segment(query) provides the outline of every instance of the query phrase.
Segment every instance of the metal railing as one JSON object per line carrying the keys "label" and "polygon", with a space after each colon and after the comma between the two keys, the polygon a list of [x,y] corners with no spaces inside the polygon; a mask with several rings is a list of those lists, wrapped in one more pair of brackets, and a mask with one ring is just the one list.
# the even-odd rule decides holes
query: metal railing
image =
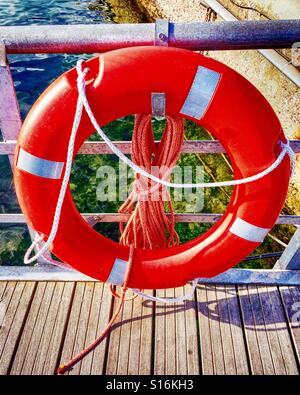
{"label": "metal railing", "polygon": [[[0,27],[0,126],[4,141],[0,143],[0,155],[8,155],[12,166],[16,140],[22,124],[12,77],[6,55],[8,53],[72,53],[105,51],[123,47],[147,45],[167,45],[196,50],[221,50],[271,48],[290,48],[295,42],[300,41],[300,21],[258,21],[228,22],[170,23],[164,20],[159,20],[155,24],[97,25],[42,26],[28,26]],[[300,258],[300,227],[299,227],[273,270],[256,270],[232,269],[212,279],[201,279],[205,283],[270,284],[279,284],[300,285]],[[0,267],[0,280],[14,279],[75,281],[88,278],[78,272],[66,272],[61,269],[44,265],[37,267]],[[182,153],[221,153],[226,152],[219,141],[184,141]],[[187,222],[202,222],[213,223],[222,218],[220,214],[182,214],[176,214],[176,221]],[[92,226],[99,222],[118,222],[127,217],[122,214],[106,213],[96,213],[92,214],[82,214]],[[85,142],[78,154],[110,154],[110,149],[102,142]],[[24,215],[20,214],[0,214],[0,223],[25,223]],[[300,225],[300,216],[292,215],[280,215],[276,224],[289,224]],[[131,142],[115,142],[124,153],[130,153]],[[300,141],[290,141],[295,152],[300,153]],[[295,74],[300,72],[295,68]]]}

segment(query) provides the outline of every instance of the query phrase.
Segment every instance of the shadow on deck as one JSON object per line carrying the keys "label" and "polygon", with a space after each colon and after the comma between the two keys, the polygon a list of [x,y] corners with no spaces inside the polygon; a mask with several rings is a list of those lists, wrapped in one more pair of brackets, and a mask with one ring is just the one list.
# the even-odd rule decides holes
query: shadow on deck
{"label": "shadow on deck", "polygon": [[[74,367],[69,374],[299,374],[300,336],[300,287],[227,286],[199,285],[194,300],[174,305],[165,305],[137,299],[126,302],[119,319],[109,336],[92,352]],[[0,374],[54,374],[58,365],[66,361],[79,352],[97,336],[107,324],[116,305],[106,285],[90,282],[0,282]],[[188,286],[174,290],[157,291],[158,296],[179,296],[188,290]]]}

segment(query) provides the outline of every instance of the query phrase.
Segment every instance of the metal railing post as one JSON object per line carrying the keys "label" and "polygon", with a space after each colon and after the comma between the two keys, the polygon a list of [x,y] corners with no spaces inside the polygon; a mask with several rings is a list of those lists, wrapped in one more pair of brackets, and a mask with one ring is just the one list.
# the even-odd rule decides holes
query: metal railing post
{"label": "metal railing post", "polygon": [[[0,41],[0,128],[4,142],[16,141],[22,125],[22,123],[19,106],[9,65],[6,54],[6,48],[4,43]],[[14,154],[10,153],[8,156],[11,168],[13,170],[14,158]],[[31,240],[34,238],[34,231],[27,225]],[[39,259],[38,263],[47,263],[43,259]]]}
{"label": "metal railing post", "polygon": [[[8,62],[6,56],[6,48],[4,43],[0,43],[0,93],[1,91],[0,100],[0,127],[4,141],[16,140],[18,136],[22,123],[20,112],[13,81]],[[8,156],[11,166],[13,166],[14,156],[13,154],[9,154]]]}
{"label": "metal railing post", "polygon": [[281,257],[280,258],[276,263],[273,269],[278,270],[280,269],[285,270],[285,269],[300,270],[300,227],[298,227],[298,228],[293,236],[289,242]]}

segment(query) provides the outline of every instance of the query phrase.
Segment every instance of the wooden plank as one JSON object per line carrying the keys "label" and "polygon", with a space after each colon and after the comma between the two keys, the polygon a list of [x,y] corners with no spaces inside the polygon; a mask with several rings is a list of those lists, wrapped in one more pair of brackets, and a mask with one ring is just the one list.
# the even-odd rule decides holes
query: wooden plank
{"label": "wooden plank", "polygon": [[31,374],[35,357],[38,350],[50,304],[52,299],[55,283],[40,282],[37,286],[36,292],[34,296],[29,314],[22,335],[14,360],[12,367],[11,374],[17,375],[24,374]]}
{"label": "wooden plank", "polygon": [[200,344],[201,354],[201,360],[202,370],[203,374],[208,375],[213,375],[214,373],[213,353],[212,344],[209,321],[209,309],[207,301],[206,286],[201,284],[197,288],[197,306],[199,325]]}
{"label": "wooden plank", "polygon": [[[82,351],[87,346],[100,334],[109,321],[111,298],[108,292],[103,292],[104,285],[101,283],[81,282],[76,284],[76,287],[66,334],[62,352],[60,364],[65,363]],[[105,357],[105,351],[107,339],[104,339],[101,344],[83,359],[76,364],[70,371],[64,374],[102,374]]]}
{"label": "wooden plank", "polygon": [[[130,338],[129,342],[128,365],[126,373],[129,375],[140,375],[140,360],[141,356],[144,352],[148,354],[149,359],[148,370],[143,374],[151,374],[151,340],[149,343],[149,347],[141,351],[142,339],[142,335],[141,335],[143,319],[143,299],[138,297],[132,301],[132,315],[130,321]],[[125,325],[129,327],[129,322]],[[145,316],[147,313],[145,311]],[[120,352],[120,356],[122,355]]]}
{"label": "wooden plank", "polygon": [[[196,318],[197,306],[195,297],[190,300],[186,300],[180,304],[180,307],[176,309],[175,315],[176,321],[176,350],[177,374],[182,374],[197,375],[200,373],[199,356],[199,348],[197,330],[198,332],[198,327]],[[178,297],[182,296],[191,292],[190,284],[185,286],[175,289],[175,296]]]}
{"label": "wooden plank", "polygon": [[[222,345],[222,338],[220,324],[218,317],[218,303],[215,286],[207,286],[206,289],[207,304],[209,308],[208,310],[209,318],[209,327],[212,350],[213,366],[214,374],[223,375],[225,374],[225,366],[224,353]],[[204,375],[205,373],[204,367],[203,369]]]}
{"label": "wooden plank", "polygon": [[244,336],[242,320],[239,304],[238,298],[238,294],[237,290],[235,286],[226,286],[226,294],[228,306],[229,314],[229,320],[231,329],[231,333],[233,344],[234,354],[236,369],[236,373],[240,375],[249,375],[249,369],[248,364],[247,351]]}
{"label": "wooden plank", "polygon": [[[175,346],[176,359],[175,357],[176,365],[176,373],[182,375],[188,374],[188,366],[187,355],[188,357],[187,348],[187,334],[191,328],[186,327],[185,316],[185,303],[181,302],[174,305],[175,314],[174,312],[175,324],[175,334],[174,334],[176,341]],[[174,297],[181,297],[184,295],[184,291],[183,287],[174,289]],[[195,321],[193,327],[196,327]],[[186,291],[188,292],[189,287]]]}
{"label": "wooden plank", "polygon": [[[152,352],[153,325],[154,303],[150,301],[146,301],[140,298],[134,300],[131,332],[130,349],[129,361],[128,374],[133,375],[133,374],[146,375],[151,374]],[[153,291],[147,290],[146,289],[145,294],[153,295]],[[138,357],[138,371],[136,362]]]}
{"label": "wooden plank", "polygon": [[[176,351],[178,345],[176,339],[177,341],[176,326],[176,321],[175,319],[177,310],[181,307],[178,305],[172,303],[164,306],[165,313],[165,330],[166,334],[165,343],[165,375],[173,374],[177,374],[177,370]],[[175,289],[165,289],[165,297],[170,298],[175,296]],[[156,349],[155,352],[159,358],[160,350]],[[160,290],[157,295],[159,295]]]}
{"label": "wooden plank", "polygon": [[[155,303],[155,330],[154,337],[155,341],[154,346],[154,374],[159,375],[165,375],[165,359],[166,337],[165,322],[166,318],[166,314],[165,310],[166,308],[164,304]],[[159,290],[156,292],[156,296],[165,297],[165,291]]]}
{"label": "wooden plank", "polygon": [[[112,302],[112,298],[111,294],[109,290],[109,284],[103,284],[103,294],[101,302],[101,310],[99,315],[97,336],[99,336],[107,325],[111,317]],[[94,350],[93,355],[92,374],[99,374],[104,372],[104,367],[106,355],[106,350],[108,341],[108,337]]]}
{"label": "wooden plank", "polygon": [[[222,214],[200,213],[201,214],[175,213],[175,222],[191,223],[195,222],[208,223],[214,223],[218,221],[222,218]],[[83,218],[88,221],[91,221],[93,226],[97,223],[124,222],[128,220],[129,216],[128,214],[116,213],[82,213]],[[0,214],[0,223],[27,223],[23,214]],[[294,215],[286,215],[282,214],[277,218],[276,224],[289,224],[300,225],[300,216]],[[167,217],[171,214],[167,213]]]}
{"label": "wooden plank", "polygon": [[[106,374],[125,374],[134,375],[151,373],[151,356],[152,334],[152,323],[153,309],[152,302],[145,303],[143,299],[138,297],[133,300],[129,300],[125,302],[119,317],[116,322],[115,326],[110,336],[106,372]],[[119,300],[114,301],[114,312],[117,307]],[[152,291],[146,292],[152,295]]]}
{"label": "wooden plank", "polygon": [[[286,374],[285,366],[284,361],[284,356],[282,353],[281,346],[277,335],[275,318],[274,318],[272,302],[271,301],[266,287],[257,287],[257,292],[260,302],[260,306],[263,321],[266,333],[268,339],[268,343],[272,359],[275,374]],[[273,288],[271,292],[272,294],[272,299],[277,297],[276,293],[278,292],[276,288]],[[279,329],[284,330],[285,328],[285,322],[277,323],[282,327]],[[259,313],[258,309],[256,309],[255,314]],[[292,348],[290,351],[293,356]]]}
{"label": "wooden plank", "polygon": [[276,373],[275,367],[273,361],[270,345],[270,341],[268,337],[266,325],[265,324],[263,312],[258,290],[256,286],[250,286],[246,287],[239,287],[239,292],[246,338],[251,368],[252,373],[258,375],[258,374],[271,375]]}
{"label": "wooden plank", "polygon": [[[154,374],[159,375],[166,375],[169,370],[171,370],[173,364],[173,374],[176,374],[176,370],[175,349],[176,345],[174,328],[175,330],[175,318],[174,320],[175,309],[174,304],[165,304],[157,301],[155,309],[155,332],[154,355]],[[174,296],[174,289],[168,290],[156,290],[156,296],[165,298]],[[168,329],[172,331],[171,333],[168,333]],[[172,346],[170,348],[170,341]],[[173,354],[171,353],[173,348]]]}
{"label": "wooden plank", "polygon": [[2,301],[2,297],[6,288],[6,287],[8,283],[7,281],[0,281],[0,301]]}
{"label": "wooden plank", "polygon": [[[195,308],[195,300],[182,302],[166,304],[159,302],[156,303],[155,325],[154,362],[154,374],[199,374],[199,368],[197,326]],[[186,286],[174,289],[160,290],[156,292],[158,297],[178,297],[190,292],[190,286]]]}
{"label": "wooden plank", "polygon": [[[17,283],[15,282],[9,282],[7,283],[2,283],[3,285],[2,291],[1,302],[4,311],[4,316],[1,321],[2,321],[1,329],[0,334],[0,357],[2,357],[5,344],[11,328],[11,324],[15,313],[15,310],[19,303],[22,293],[24,284],[20,284],[17,294],[13,300],[12,299]],[[10,309],[8,310],[9,305]],[[14,302],[11,304],[10,302]]]}
{"label": "wooden plank", "polygon": [[[273,339],[277,334],[278,344],[280,348],[281,356],[285,371],[283,374],[292,375],[298,374],[298,369],[296,356],[294,352],[292,338],[291,338],[281,298],[277,287],[264,287],[265,293],[260,293],[261,299],[264,294],[266,297],[266,304],[263,305],[267,307],[267,310],[272,310],[272,317],[270,313],[270,321],[272,321],[275,328],[274,332],[269,331],[268,333],[273,335]],[[275,339],[270,341],[274,347],[276,343]],[[273,359],[275,366],[278,365],[278,360],[276,363],[273,356]],[[280,374],[277,368],[276,372]]]}
{"label": "wooden plank", "polygon": [[[199,375],[201,371],[200,366],[200,362],[199,358],[200,352],[200,344],[198,340],[198,334],[199,328],[197,320],[197,311],[196,292],[193,299],[186,300],[184,303],[185,320],[186,332],[186,340],[187,366],[187,373],[191,375]],[[191,292],[189,284],[183,287],[183,289],[185,294]]]}
{"label": "wooden plank", "polygon": [[[77,329],[75,338],[74,342],[73,351],[71,357],[78,355],[85,347],[86,343],[86,338],[89,320],[94,290],[94,283],[86,283],[82,300],[80,313],[77,325]],[[79,375],[80,371],[82,360],[77,363],[77,364],[73,366],[69,373],[71,375]]]}
{"label": "wooden plank", "polygon": [[[128,373],[129,360],[130,354],[130,346],[132,321],[133,309],[134,301],[126,301],[124,304],[122,314],[122,322],[119,321],[117,325],[120,325],[120,336],[118,357],[116,361],[116,374],[119,375]],[[138,358],[136,358],[135,361],[136,367],[136,371],[138,371]],[[140,356],[138,352],[136,356],[136,357]],[[118,304],[118,301],[115,302]]]}
{"label": "wooden plank", "polygon": [[[109,291],[109,284],[95,283],[94,287],[94,291],[89,319],[85,346],[89,345],[93,341],[100,335],[109,322],[112,302],[112,297]],[[99,375],[103,374],[106,355],[107,339],[106,338],[88,355],[84,358],[81,365],[80,374],[88,374]]]}
{"label": "wooden plank", "polygon": [[38,375],[51,375],[56,373],[57,363],[58,358],[63,339],[63,335],[67,320],[74,287],[74,283],[70,283],[56,282],[52,298],[49,308],[38,349],[35,356],[34,361],[30,361],[33,365],[31,374]]}
{"label": "wooden plank", "polygon": [[[75,339],[77,338],[78,327],[80,327],[80,317],[83,300],[85,289],[85,283],[81,282],[76,284],[73,301],[72,305],[69,319],[66,333],[63,345],[62,352],[59,365],[66,363],[74,356]],[[69,374],[69,372],[66,372],[65,375]]]}
{"label": "wooden plank", "polygon": [[234,351],[233,346],[233,341],[231,333],[230,322],[229,318],[228,301],[226,295],[226,289],[224,289],[224,286],[216,286],[216,293],[218,317],[220,329],[222,343],[224,363],[225,369],[225,374],[233,375],[237,373]]}
{"label": "wooden plank", "polygon": [[[103,284],[94,283],[96,284],[89,283],[89,289],[85,289],[84,299],[86,299],[88,293],[88,301],[89,307],[87,304],[83,305],[82,310],[87,310],[83,315],[81,310],[80,321],[80,326],[82,326],[82,336],[84,331],[84,326],[86,326],[85,337],[81,336],[82,338],[82,342],[80,345],[81,349],[77,350],[77,354],[79,352],[90,344],[95,340],[98,328],[99,317],[101,310],[101,302],[103,295]],[[91,370],[93,358],[94,351],[92,351],[79,363],[77,365],[76,369],[72,370],[72,374],[91,374]],[[99,374],[103,373],[101,371]],[[77,335],[78,338],[78,332]]]}
{"label": "wooden plank", "polygon": [[246,348],[243,336],[243,332],[239,308],[237,291],[234,286],[212,285],[206,286],[200,285],[197,290],[198,312],[200,331],[201,356],[202,362],[202,370],[204,375],[224,375],[249,374],[248,368]]}
{"label": "wooden plank", "polygon": [[[107,358],[107,363],[106,367],[105,374],[109,375],[113,375],[117,374],[118,364],[118,360],[120,344],[121,334],[121,328],[123,320],[123,314],[124,308],[122,308],[117,319],[110,332],[109,339],[109,344]],[[117,308],[119,303],[119,299],[114,298],[113,303],[113,314]],[[128,302],[125,302],[126,306],[124,307],[128,309]],[[118,288],[117,292],[121,291]]]}
{"label": "wooden plank", "polygon": [[[77,337],[76,346],[73,354],[76,355],[83,349],[89,345],[101,332],[107,324],[109,320],[111,297],[107,287],[103,293],[104,285],[89,283],[86,286],[81,312],[79,320],[80,324],[77,333]],[[73,374],[90,374],[92,367],[94,350],[73,368],[71,372]],[[98,347],[101,349],[100,360],[95,361],[94,367],[98,369],[98,374],[102,374],[105,355],[105,351],[106,339],[95,349],[99,352]],[[99,319],[104,325],[99,328]],[[106,308],[102,310],[102,302]]]}
{"label": "wooden plank", "polygon": [[8,283],[4,281],[0,281],[0,329],[3,325],[4,327],[4,317],[6,312],[7,306],[7,301],[4,301],[4,300],[3,296]]}
{"label": "wooden plank", "polygon": [[0,375],[7,374],[13,359],[16,347],[18,343],[28,311],[35,289],[35,284],[31,282],[20,282],[16,283],[12,282],[7,284],[5,291],[2,295],[2,300],[6,305],[6,311],[4,319],[4,324],[0,329]]}
{"label": "wooden plank", "polygon": [[249,374],[247,359],[246,348],[243,335],[241,319],[238,302],[238,298],[235,286],[216,286],[216,294],[218,302],[218,313],[220,322],[220,326],[222,338],[223,352],[225,364],[225,371],[227,375],[239,374],[237,375],[245,374]]}
{"label": "wooden plank", "polygon": [[288,324],[290,329],[291,336],[297,356],[298,360],[298,364],[300,365],[300,287],[281,287],[279,288],[285,312],[288,320]]}

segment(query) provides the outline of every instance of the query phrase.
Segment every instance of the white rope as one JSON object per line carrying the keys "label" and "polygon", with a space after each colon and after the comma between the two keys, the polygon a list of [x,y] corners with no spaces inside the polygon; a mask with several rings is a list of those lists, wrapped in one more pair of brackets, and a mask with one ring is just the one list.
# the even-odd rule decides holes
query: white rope
{"label": "white rope", "polygon": [[[292,164],[292,175],[294,172],[296,158],[293,150],[289,147],[289,142],[285,143],[278,141],[282,149],[277,159],[266,169],[252,176],[240,179],[226,181],[203,183],[191,183],[183,184],[170,182],[161,178],[157,177],[141,168],[133,162],[116,147],[101,128],[98,123],[93,113],[86,96],[85,85],[84,83],[78,86],[79,98],[80,98],[92,124],[100,136],[110,148],[112,152],[137,173],[155,182],[168,187],[179,188],[202,188],[213,187],[234,186],[252,182],[264,177],[277,168],[287,153],[290,156]],[[79,67],[77,67],[78,76],[82,76],[83,72],[81,68],[81,62]]]}
{"label": "white rope", "polygon": [[147,300],[151,300],[152,301],[166,303],[166,304],[171,303],[177,303],[182,302],[189,299],[192,299],[194,295],[195,290],[197,286],[199,278],[196,278],[190,282],[192,287],[190,292],[189,293],[179,297],[164,298],[152,296],[144,293],[136,289],[131,289],[132,292]]}
{"label": "white rope", "polygon": [[[67,270],[74,271],[74,270],[71,266],[66,263],[57,260],[52,258],[48,250],[47,253],[49,253],[49,255],[45,253],[44,252],[41,256],[43,259],[43,261],[55,266],[62,268]],[[41,246],[38,241],[35,246],[38,251],[43,247]],[[38,238],[39,236],[36,232],[35,238]]]}
{"label": "white rope", "polygon": [[[83,106],[84,107],[93,125],[100,136],[106,143],[109,147],[119,158],[136,172],[155,182],[168,187],[179,188],[198,188],[228,186],[239,185],[255,181],[265,176],[277,168],[287,153],[291,160],[291,175],[294,175],[296,159],[295,155],[288,143],[279,142],[282,150],[277,159],[266,169],[252,176],[241,179],[209,183],[194,183],[186,184],[172,183],[157,177],[147,172],[138,166],[128,158],[116,147],[99,126],[87,100],[85,88],[85,79],[88,69],[82,70],[82,66],[83,60],[78,60],[76,68],[78,76],[77,81],[78,97],[74,119],[68,147],[65,172],[56,206],[54,217],[49,237],[41,248],[39,244],[44,239],[44,235],[36,233],[36,237],[24,256],[24,263],[29,264],[35,261],[41,256],[50,263],[66,268],[70,268],[70,266],[61,262],[53,260],[45,256],[45,254],[54,240],[58,229],[62,207],[70,176],[74,151],[75,138],[78,130],[82,115]],[[199,278],[192,280],[192,291],[190,294],[176,298],[161,298],[148,295],[134,289],[133,292],[144,298],[165,303],[173,303],[183,301],[191,297],[195,290]],[[38,252],[30,258],[31,252],[37,247]]]}
{"label": "white rope", "polygon": [[[48,239],[42,247],[33,257],[29,258],[33,249],[44,239],[44,235],[37,236],[27,251],[24,257],[24,263],[29,264],[33,262],[40,257],[47,251],[54,240],[55,236],[56,236],[59,224],[61,211],[66,191],[69,181],[72,165],[72,161],[73,157],[75,140],[77,132],[81,119],[82,114],[83,106],[82,100],[78,97],[74,119],[73,125],[68,146],[66,165],[65,171],[59,195],[56,206],[55,213],[53,221],[51,230]],[[81,60],[77,62],[77,73],[78,71],[77,85],[78,91],[85,89],[85,76],[89,69],[85,69],[83,72],[81,65],[83,61]]]}

